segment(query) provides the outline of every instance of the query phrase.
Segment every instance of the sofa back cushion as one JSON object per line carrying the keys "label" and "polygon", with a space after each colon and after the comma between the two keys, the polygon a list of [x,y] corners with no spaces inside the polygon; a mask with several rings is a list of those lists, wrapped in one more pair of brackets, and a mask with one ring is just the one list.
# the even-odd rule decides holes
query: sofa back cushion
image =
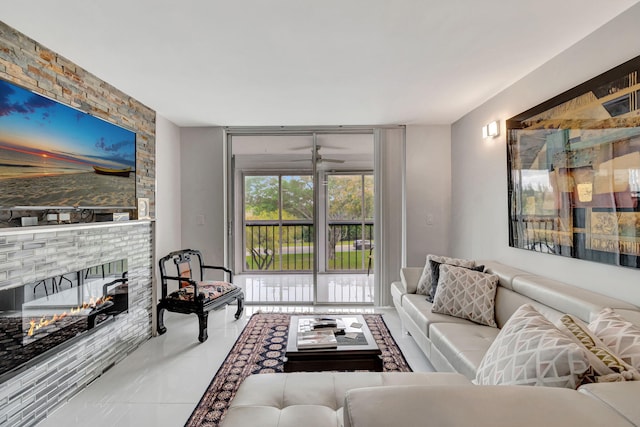
{"label": "sofa back cushion", "polygon": [[495,308],[495,319],[499,328],[502,328],[512,315],[524,304],[529,304],[548,319],[554,322],[558,321],[564,313],[556,310],[546,305],[540,303],[528,297],[506,288],[499,286],[496,293]]}
{"label": "sofa back cushion", "polygon": [[543,304],[550,306],[559,311],[576,316],[583,321],[588,322],[604,307],[618,308],[639,309],[633,305],[620,300],[541,276],[533,275],[526,275],[514,278],[513,283],[513,289],[517,292],[529,297],[534,300]]}
{"label": "sofa back cushion", "polygon": [[640,325],[640,313],[638,307],[624,301],[610,297],[541,276],[532,274],[494,261],[482,261],[485,266],[485,272],[496,274],[499,278],[499,285],[496,297],[496,322],[501,328],[521,304],[529,303],[546,317],[553,322],[558,321],[563,314],[571,314],[588,323],[605,307],[612,307],[626,319],[637,325]]}
{"label": "sofa back cushion", "polygon": [[499,285],[508,289],[512,289],[512,283],[514,278],[518,276],[531,274],[523,270],[518,269],[514,267],[506,265],[496,261],[490,260],[478,260],[477,263],[485,265],[485,272],[492,274],[496,274],[499,278]]}

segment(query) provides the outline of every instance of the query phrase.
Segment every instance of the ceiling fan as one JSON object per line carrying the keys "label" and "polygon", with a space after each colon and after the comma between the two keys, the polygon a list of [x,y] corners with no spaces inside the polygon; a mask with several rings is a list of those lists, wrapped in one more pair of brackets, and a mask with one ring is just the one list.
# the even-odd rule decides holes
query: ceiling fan
{"label": "ceiling fan", "polygon": [[[320,145],[316,145],[315,148],[316,153],[315,156],[316,162],[317,164],[326,163],[338,163],[340,164],[345,162],[346,161],[340,159],[324,158],[320,153],[320,149],[323,147]],[[301,147],[296,149],[310,149],[313,156],[313,147],[312,147]],[[313,159],[301,159],[299,160],[292,160],[295,161],[310,161]]]}

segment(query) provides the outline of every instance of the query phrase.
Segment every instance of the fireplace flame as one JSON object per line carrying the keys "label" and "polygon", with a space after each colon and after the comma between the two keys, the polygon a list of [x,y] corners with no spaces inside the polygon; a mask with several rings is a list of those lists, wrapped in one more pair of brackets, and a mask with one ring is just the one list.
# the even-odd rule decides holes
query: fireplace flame
{"label": "fireplace flame", "polygon": [[42,316],[39,320],[35,319],[31,319],[29,323],[30,327],[27,333],[28,336],[33,336],[36,331],[42,328],[66,317],[78,313],[82,310],[90,308],[93,309],[108,301],[112,300],[112,296],[107,296],[96,299],[92,297],[89,302],[85,302],[81,305],[70,309],[68,314],[66,310],[60,314],[55,314],[50,318],[47,319],[46,316]]}

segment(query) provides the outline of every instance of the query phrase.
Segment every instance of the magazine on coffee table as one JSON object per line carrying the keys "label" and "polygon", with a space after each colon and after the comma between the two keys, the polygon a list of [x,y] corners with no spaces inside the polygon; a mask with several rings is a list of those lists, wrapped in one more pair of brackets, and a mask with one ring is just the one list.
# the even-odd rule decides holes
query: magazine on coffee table
{"label": "magazine on coffee table", "polygon": [[297,335],[297,347],[299,350],[310,349],[337,348],[337,341],[333,331],[329,330],[312,330],[314,331],[299,332]]}
{"label": "magazine on coffee table", "polygon": [[345,324],[341,318],[318,318],[300,318],[298,325],[298,332],[302,332],[324,330],[331,331],[337,334],[344,334],[345,328]]}

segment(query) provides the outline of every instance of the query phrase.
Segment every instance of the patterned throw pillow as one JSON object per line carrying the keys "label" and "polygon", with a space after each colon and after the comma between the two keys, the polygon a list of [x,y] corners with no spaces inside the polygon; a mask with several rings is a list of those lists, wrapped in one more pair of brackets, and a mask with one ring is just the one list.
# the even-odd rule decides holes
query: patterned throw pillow
{"label": "patterned throw pillow", "polygon": [[[440,267],[441,263],[434,260],[429,260],[430,265],[431,269],[431,288],[429,293],[427,294],[426,299],[429,302],[433,303],[434,298],[439,280],[440,272]],[[475,271],[484,272],[484,265],[479,265],[472,267],[467,267],[470,269]]]}
{"label": "patterned throw pillow", "polygon": [[440,274],[431,312],[445,314],[470,320],[477,323],[493,327],[497,327],[495,320],[495,298],[498,281],[498,276],[446,264],[439,266]]}
{"label": "patterned throw pillow", "polygon": [[525,303],[507,321],[481,361],[474,383],[482,385],[526,385],[577,388],[582,377],[589,367],[586,351],[564,334],[532,306]]}
{"label": "patterned throw pillow", "polygon": [[589,323],[588,327],[605,345],[611,349],[628,364],[640,371],[640,328],[626,320],[609,308],[605,308],[598,314],[596,318]]}
{"label": "patterned throw pillow", "polygon": [[465,267],[471,267],[475,266],[475,261],[448,257],[429,254],[426,258],[426,263],[418,283],[416,294],[429,295],[431,288],[431,272],[430,259],[441,263]]}
{"label": "patterned throw pillow", "polygon": [[577,343],[585,347],[588,352],[588,356],[591,366],[593,372],[587,373],[586,378],[583,379],[582,383],[603,382],[610,382],[632,380],[640,379],[640,374],[632,367],[627,364],[590,332],[586,324],[573,316],[566,314],[560,318],[561,329],[571,338]]}

